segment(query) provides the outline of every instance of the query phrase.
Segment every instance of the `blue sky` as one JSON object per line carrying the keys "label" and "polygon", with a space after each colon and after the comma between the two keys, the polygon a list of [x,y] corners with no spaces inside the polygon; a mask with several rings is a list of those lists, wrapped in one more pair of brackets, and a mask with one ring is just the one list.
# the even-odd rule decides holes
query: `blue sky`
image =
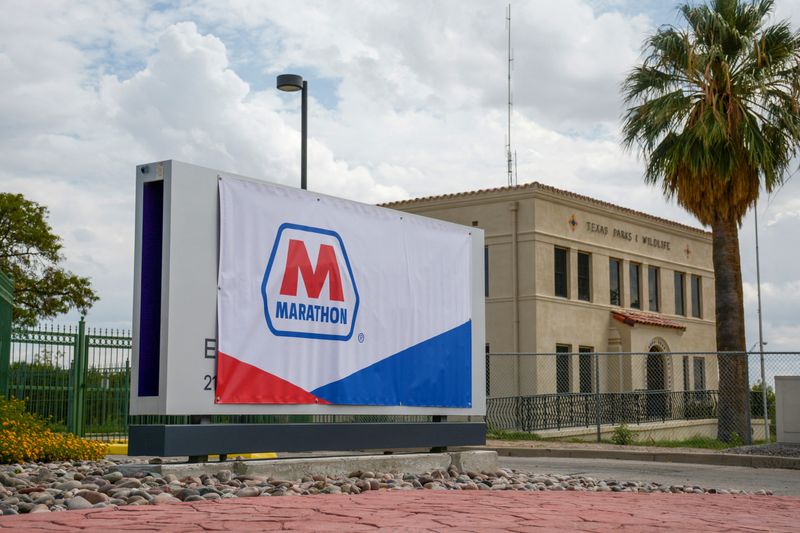
{"label": "blue sky", "polygon": [[[310,85],[309,177],[311,189],[362,201],[377,202],[497,186],[505,184],[506,0],[270,2],[243,0],[147,3],[140,1],[7,1],[0,24],[0,140],[2,190],[22,193],[50,207],[52,227],[64,237],[66,261],[74,271],[91,276],[102,298],[87,318],[93,325],[128,328],[131,313],[134,165],[144,162],[174,158],[288,184],[296,184],[299,168],[299,103],[297,95],[279,93],[274,87],[275,74],[292,71],[306,76]],[[639,57],[643,38],[660,24],[676,21],[675,2],[652,0],[533,0],[513,4],[514,92],[513,138],[518,157],[520,182],[538,181],[694,225],[694,218],[641,182],[642,162],[619,148],[620,103],[619,84]],[[800,349],[800,274],[796,273],[800,236],[795,227],[800,217],[799,187],[794,179],[777,195],[760,203],[762,266],[766,336],[772,349]],[[755,335],[755,268],[751,217],[747,217],[741,231],[749,346]],[[778,0],[775,12],[800,28],[800,0]]]}

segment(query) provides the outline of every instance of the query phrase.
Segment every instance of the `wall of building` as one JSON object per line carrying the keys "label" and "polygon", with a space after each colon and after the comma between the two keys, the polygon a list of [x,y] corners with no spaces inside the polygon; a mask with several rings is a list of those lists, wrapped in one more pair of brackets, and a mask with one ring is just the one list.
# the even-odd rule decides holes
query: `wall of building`
{"label": "wall of building", "polygon": [[[568,345],[575,353],[582,347],[600,351],[647,352],[657,337],[666,351],[715,351],[714,282],[710,233],[704,232],[545,186],[531,185],[398,203],[390,207],[467,225],[476,225],[484,229],[488,251],[489,282],[486,303],[486,338],[491,352],[556,352],[556,345]],[[491,395],[497,396],[556,392],[556,359],[553,355],[532,357],[494,357],[490,369]],[[641,311],[648,311],[648,266],[660,269],[659,315],[679,325],[680,329],[639,324],[627,325],[613,319],[610,311],[630,309],[629,264],[641,264],[640,277]],[[646,357],[625,357],[601,360],[600,390],[630,390],[646,387]],[[568,249],[568,298],[555,296],[554,247]],[[579,251],[591,255],[590,301],[579,300],[577,277]],[[622,260],[622,306],[610,304],[609,258]],[[670,389],[683,389],[682,359],[669,357],[664,367]],[[673,278],[675,271],[685,273],[684,294],[685,315],[676,315]],[[691,275],[701,276],[701,318],[691,317]],[[579,357],[570,360],[571,390],[579,390]],[[710,388],[716,385],[715,365],[707,364],[706,385]]]}

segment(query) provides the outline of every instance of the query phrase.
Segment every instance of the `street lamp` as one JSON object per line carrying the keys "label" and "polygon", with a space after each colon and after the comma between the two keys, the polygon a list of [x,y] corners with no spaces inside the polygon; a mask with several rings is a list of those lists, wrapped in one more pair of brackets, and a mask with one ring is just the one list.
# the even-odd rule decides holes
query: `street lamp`
{"label": "street lamp", "polygon": [[301,91],[302,94],[301,103],[301,189],[307,190],[307,83],[300,75],[292,74],[283,74],[277,76],[277,89],[287,92],[292,92]]}
{"label": "street lamp", "polygon": [[767,401],[767,385],[765,379],[764,347],[766,344],[763,339],[762,313],[761,294],[760,265],[758,229],[758,221],[757,212],[758,206],[757,201],[754,204],[754,219],[756,254],[757,280],[758,310],[759,347],[760,357],[760,367],[762,387],[762,395],[763,417],[765,436],[766,441],[769,442],[771,438],[769,429]]}

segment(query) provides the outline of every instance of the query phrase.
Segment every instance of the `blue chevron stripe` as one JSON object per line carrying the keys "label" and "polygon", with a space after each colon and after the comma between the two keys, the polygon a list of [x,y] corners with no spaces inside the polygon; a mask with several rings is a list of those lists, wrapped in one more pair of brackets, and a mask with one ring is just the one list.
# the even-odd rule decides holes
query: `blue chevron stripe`
{"label": "blue chevron stripe", "polygon": [[377,362],[346,377],[313,390],[312,394],[334,404],[359,405],[391,405],[464,408],[471,406],[471,320],[462,325]]}

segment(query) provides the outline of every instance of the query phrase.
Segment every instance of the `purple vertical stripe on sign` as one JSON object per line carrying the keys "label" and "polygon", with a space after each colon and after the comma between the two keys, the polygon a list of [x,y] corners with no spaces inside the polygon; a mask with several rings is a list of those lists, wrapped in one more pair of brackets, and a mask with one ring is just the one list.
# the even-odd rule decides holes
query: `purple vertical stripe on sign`
{"label": "purple vertical stripe on sign", "polygon": [[159,370],[160,346],[162,264],[163,219],[163,180],[143,183],[143,201],[140,298],[138,396],[157,396],[159,392]]}

